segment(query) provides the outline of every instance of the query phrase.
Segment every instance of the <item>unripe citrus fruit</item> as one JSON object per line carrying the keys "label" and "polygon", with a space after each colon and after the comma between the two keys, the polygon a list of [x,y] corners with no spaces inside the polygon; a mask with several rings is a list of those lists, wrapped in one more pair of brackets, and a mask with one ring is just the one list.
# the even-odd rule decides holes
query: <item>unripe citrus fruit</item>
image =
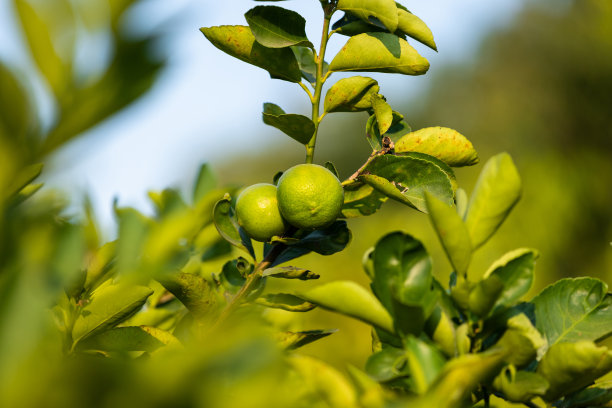
{"label": "unripe citrus fruit", "polygon": [[264,183],[258,183],[250,186],[244,189],[239,195],[236,202],[236,214],[239,224],[249,236],[258,241],[269,241],[274,235],[282,235],[286,229],[286,225],[279,211],[277,200],[277,189],[275,185]]}
{"label": "unripe citrus fruit", "polygon": [[278,181],[277,195],[279,208],[282,215],[290,224],[301,229],[315,229],[327,226],[337,219],[340,214],[344,200],[344,192],[341,184],[337,177],[325,167],[313,164],[299,164],[285,171]]}

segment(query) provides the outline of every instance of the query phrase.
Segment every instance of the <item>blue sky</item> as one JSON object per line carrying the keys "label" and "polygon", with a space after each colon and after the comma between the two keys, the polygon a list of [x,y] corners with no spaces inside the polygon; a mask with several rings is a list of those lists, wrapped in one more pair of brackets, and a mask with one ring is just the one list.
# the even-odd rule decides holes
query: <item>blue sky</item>
{"label": "blue sky", "polygon": [[[243,13],[258,3],[248,0],[233,0],[229,2],[202,0],[152,0],[147,2],[146,23],[136,19],[133,24],[154,24],[169,16],[175,16],[164,44],[170,57],[170,66],[147,96],[124,112],[89,132],[87,136],[71,144],[53,159],[46,181],[48,186],[59,188],[77,197],[88,193],[103,224],[110,225],[112,220],[111,206],[114,197],[118,197],[120,205],[130,205],[149,212],[146,191],[190,184],[200,164],[204,162],[216,163],[222,159],[218,152],[221,143],[233,142],[237,153],[254,151],[260,146],[280,140],[282,134],[260,122],[262,102],[273,101],[292,113],[307,113],[309,105],[298,85],[270,79],[266,72],[229,57],[209,44],[199,31],[198,27],[228,24],[245,24]],[[431,62],[431,74],[448,62],[472,57],[481,38],[492,29],[507,24],[520,9],[524,0],[450,0],[410,1],[404,0],[403,4],[427,23],[434,33],[439,53],[434,52],[423,46],[415,45],[418,51]],[[410,77],[383,74],[374,76],[380,83],[382,92],[392,104],[424,89],[430,76]],[[281,4],[299,12],[307,19],[307,34],[313,43],[319,44],[321,13],[318,1],[293,0]],[[0,58],[19,61],[19,43],[10,41],[0,45]],[[12,19],[5,1],[0,6],[0,26],[7,30],[12,28]],[[329,46],[328,55],[335,53],[346,41],[346,37],[334,36]]]}

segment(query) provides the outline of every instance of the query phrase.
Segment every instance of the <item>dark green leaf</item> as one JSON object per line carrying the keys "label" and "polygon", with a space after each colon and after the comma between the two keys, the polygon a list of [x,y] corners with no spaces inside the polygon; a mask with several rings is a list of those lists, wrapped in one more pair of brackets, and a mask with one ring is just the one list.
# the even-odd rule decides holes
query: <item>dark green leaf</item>
{"label": "dark green leaf", "polygon": [[256,42],[253,34],[248,26],[219,26],[221,27],[200,28],[200,30],[213,45],[228,54],[243,61],[267,70],[272,78],[276,78],[286,80],[292,82],[300,82],[301,78],[301,72],[297,61],[293,52],[288,48],[279,49],[266,47]]}
{"label": "dark green leaf", "polygon": [[431,31],[420,18],[410,12],[404,7],[396,3],[398,12],[398,31],[411,37],[437,51],[437,47],[435,43],[433,35]]}
{"label": "dark green leaf", "polygon": [[583,340],[573,343],[558,343],[551,346],[538,365],[537,373],[541,375],[549,382],[550,386],[543,398],[548,401],[554,401],[564,395],[568,395],[590,384],[596,379],[612,371],[612,352],[605,347],[597,347],[592,341]]}
{"label": "dark green leaf", "polygon": [[284,332],[280,334],[279,339],[281,344],[285,349],[289,350],[293,350],[320,339],[328,336],[338,331],[335,329],[331,329],[327,330],[312,330],[296,332]]}
{"label": "dark green leaf", "polygon": [[379,92],[379,87],[377,81],[369,77],[355,76],[354,77],[344,78],[336,82],[327,92],[324,101],[324,112],[355,112],[367,110],[372,108],[371,97]]}
{"label": "dark green leaf", "polygon": [[537,251],[532,249],[522,248],[510,252],[506,254],[492,264],[488,271],[484,275],[485,278],[491,276],[497,276],[503,283],[504,287],[500,296],[494,307],[508,307],[514,305],[524,295],[528,292],[532,285],[534,278],[534,274],[535,262],[539,255]]}
{"label": "dark green leaf", "polygon": [[217,180],[210,166],[206,163],[200,167],[194,186],[192,198],[194,204],[198,203],[204,196],[215,188],[217,184]]}
{"label": "dark green leaf", "polygon": [[427,208],[431,221],[450,262],[458,275],[466,275],[471,258],[472,249],[468,231],[463,221],[457,212],[456,209],[442,202],[427,192],[425,194]]}
{"label": "dark green leaf", "polygon": [[111,284],[97,289],[93,294],[88,304],[82,309],[73,326],[72,336],[74,344],[89,337],[107,330],[117,325],[127,319],[139,310],[144,304],[146,300],[154,291],[147,287],[124,284],[113,285]]}
{"label": "dark green leaf", "polygon": [[306,312],[314,309],[316,305],[291,294],[283,293],[277,293],[273,294],[267,294],[256,299],[256,303],[266,307],[282,309],[293,312]]}
{"label": "dark green leaf", "polygon": [[380,302],[368,291],[361,286],[351,281],[336,281],[317,287],[308,291],[296,294],[301,298],[318,305],[323,308],[356,318],[365,322],[376,326],[389,332],[393,332],[393,321],[391,317]]}
{"label": "dark green leaf", "polygon": [[378,25],[368,23],[350,13],[345,13],[343,17],[337,21],[332,25],[332,29],[336,32],[343,35],[349,36],[353,36],[364,33],[375,32],[387,32],[387,29]]}
{"label": "dark green leaf", "polygon": [[[301,71],[302,77],[312,84],[316,83],[316,64],[314,60],[314,55],[312,49],[307,47],[299,46],[292,46],[291,48],[293,51],[298,62]],[[324,61],[321,75],[323,76],[327,73],[328,69],[328,63]]]}
{"label": "dark green leaf", "polygon": [[34,113],[34,110],[30,104],[26,91],[13,74],[5,65],[0,63],[0,104],[3,108],[0,111],[0,137],[4,137],[8,140],[24,140]]}
{"label": "dark green leaf", "polygon": [[536,326],[547,339],[549,346],[559,343],[586,340],[596,341],[610,335],[612,331],[612,295],[607,294],[608,285],[597,279],[584,277],[586,278],[564,279],[560,280],[546,288],[531,301],[535,304]]}
{"label": "dark green leaf", "polygon": [[213,211],[213,218],[215,226],[220,235],[231,244],[249,253],[254,260],[255,258],[254,252],[251,241],[241,229],[238,225],[235,219],[233,210],[229,196],[217,202]]}
{"label": "dark green leaf", "polygon": [[206,262],[230,254],[232,250],[231,244],[224,239],[220,238],[221,239],[216,240],[212,245],[208,246],[202,254],[200,259],[202,262]]}
{"label": "dark green leaf", "polygon": [[350,218],[362,216],[367,216],[375,213],[388,198],[383,194],[369,185],[360,182],[356,182],[346,185],[344,188],[344,204],[342,210],[342,216],[346,218]]}
{"label": "dark green leaf", "polygon": [[297,45],[302,45],[312,47],[306,36],[305,29],[305,19],[296,12],[275,6],[258,6],[246,12],[245,17],[257,42],[266,47],[273,48],[282,48]]}
{"label": "dark green leaf", "polygon": [[295,279],[304,280],[317,279],[321,276],[309,270],[297,267],[289,266],[283,267],[275,267],[264,270],[263,275],[265,277],[269,276],[269,277],[289,279]]}
{"label": "dark green leaf", "polygon": [[398,27],[398,13],[396,5],[393,0],[338,0],[337,7],[338,9],[352,14],[369,23],[375,23],[380,22],[390,32],[395,32]]}
{"label": "dark green leaf", "polygon": [[6,190],[9,196],[16,194],[33,181],[41,174],[43,167],[43,163],[38,163],[23,167],[21,170],[8,186]]}
{"label": "dark green leaf", "polygon": [[453,205],[454,189],[454,175],[448,166],[433,157],[416,153],[411,153],[403,155],[384,155],[376,157],[366,166],[365,171],[371,175],[387,180],[385,181],[376,179],[367,175],[363,176],[363,181],[370,185],[391,198],[411,206],[421,211],[426,212],[424,193],[428,192],[448,205]]}
{"label": "dark green leaf", "polygon": [[424,153],[435,157],[453,167],[469,166],[478,163],[478,156],[471,142],[458,132],[452,129],[441,127],[428,127],[406,134],[395,143],[395,149],[397,153],[408,152],[414,151]]}
{"label": "dark green leaf", "polygon": [[[384,136],[388,137],[394,144],[403,136],[411,131],[410,126],[403,119],[403,115],[397,112],[393,111],[393,117],[391,125],[387,130]],[[366,124],[366,137],[373,150],[377,151],[382,149],[382,140],[383,138],[379,131],[379,126],[377,122],[376,115],[371,115]]]}
{"label": "dark green leaf", "polygon": [[519,403],[522,402],[527,402],[534,398],[544,395],[549,386],[548,381],[543,377],[537,373],[525,371],[518,371],[512,366],[508,366],[503,369],[493,382],[493,388],[502,393],[504,398],[510,401]]}
{"label": "dark green leaf", "polygon": [[91,337],[86,340],[79,343],[78,349],[83,350],[93,350],[122,352],[129,351],[143,351],[152,352],[166,345],[180,345],[180,342],[170,333],[164,330],[158,328],[146,326],[140,326],[136,327],[120,327],[112,329]]}
{"label": "dark green leaf", "polygon": [[531,363],[537,356],[538,351],[546,347],[546,341],[538,331],[532,324],[530,319],[524,313],[520,313],[506,320],[506,330],[500,340],[496,343],[494,347],[499,348],[505,351],[506,355],[505,359],[506,363],[519,367],[524,367]]}
{"label": "dark green leaf", "polygon": [[474,250],[482,245],[490,238],[503,222],[513,207],[519,200],[521,193],[521,181],[517,170],[510,156],[506,152],[495,156],[488,160],[481,172],[469,202],[465,220]]}
{"label": "dark green leaf", "polygon": [[331,171],[334,175],[335,177],[339,179],[339,175],[337,170],[335,166],[332,162],[328,161],[324,164],[324,167]]}
{"label": "dark green leaf", "polygon": [[229,293],[236,294],[243,286],[246,281],[246,276],[251,273],[254,267],[245,259],[239,256],[239,258],[228,261],[223,265],[221,273],[219,275],[219,280]]}
{"label": "dark green leaf", "polygon": [[298,142],[305,145],[309,142],[313,135],[315,130],[315,126],[311,119],[305,116],[296,114],[286,114],[281,108],[274,104],[270,103],[265,103],[262,115],[262,119],[264,123],[280,130]]}
{"label": "dark green leaf", "polygon": [[342,71],[351,71],[395,73],[409,75],[421,75],[426,73],[429,68],[429,62],[421,56],[404,40],[392,34],[386,33],[364,33],[350,38],[343,48],[337,54],[330,64],[329,68],[331,72]]}
{"label": "dark green leaf", "polygon": [[596,407],[602,407],[606,404],[610,405],[610,401],[612,401],[612,381],[605,381],[603,382],[597,382],[594,386],[587,388],[565,397],[562,402],[557,405],[560,408]]}

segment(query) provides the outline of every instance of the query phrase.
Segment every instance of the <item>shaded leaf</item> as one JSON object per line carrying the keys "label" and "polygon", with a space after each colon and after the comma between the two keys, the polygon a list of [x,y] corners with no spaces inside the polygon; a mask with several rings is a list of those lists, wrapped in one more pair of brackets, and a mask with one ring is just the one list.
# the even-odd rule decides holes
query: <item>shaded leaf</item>
{"label": "shaded leaf", "polygon": [[297,61],[291,49],[287,48],[283,48],[279,49],[266,47],[256,42],[253,34],[248,26],[220,26],[216,27],[203,27],[199,29],[209,41],[216,47],[230,55],[243,61],[264,69],[269,72],[272,78],[282,79],[292,82],[300,82],[301,78],[301,72]]}
{"label": "shaded leaf", "polygon": [[180,342],[169,332],[158,328],[146,326],[140,326],[136,327],[120,327],[109,330],[99,334],[79,343],[78,349],[85,350],[118,351],[116,352],[135,351],[143,351],[152,352],[166,345],[180,345]]}
{"label": "shaded leaf", "polygon": [[528,292],[532,285],[534,278],[535,261],[539,257],[539,253],[535,250],[526,248],[522,248],[509,252],[493,263],[484,275],[485,278],[492,276],[496,276],[503,282],[504,288],[494,307],[506,307],[514,305],[518,300]]}
{"label": "shaded leaf", "polygon": [[393,322],[391,317],[380,302],[368,291],[359,285],[351,281],[335,281],[298,294],[299,297],[326,309],[350,316],[376,326],[389,332],[393,332]]}
{"label": "shaded leaf", "polygon": [[504,349],[506,353],[505,362],[517,367],[524,367],[531,363],[537,356],[538,352],[546,346],[546,341],[538,331],[532,324],[529,318],[524,313],[520,313],[507,320],[506,324],[507,328],[500,340],[495,345],[494,347]]}
{"label": "shaded leaf", "polygon": [[228,261],[223,265],[221,273],[219,275],[219,279],[221,283],[230,294],[235,294],[242,288],[246,281],[246,277],[252,272],[254,266],[245,259],[241,257]]}
{"label": "shaded leaf", "polygon": [[350,71],[395,73],[409,75],[421,75],[426,73],[429,68],[429,62],[421,56],[404,40],[392,34],[386,33],[364,33],[350,38],[329,65],[330,71]]}
{"label": "shaded leaf", "polygon": [[442,202],[427,192],[425,194],[426,203],[430,219],[451,264],[458,275],[465,275],[471,260],[472,248],[467,228],[455,208]]}
{"label": "shaded leaf", "polygon": [[167,290],[171,293],[189,310],[197,317],[203,317],[211,313],[211,311],[215,310],[216,298],[210,283],[200,276],[188,273],[173,273],[162,275],[156,278],[164,287]]}
{"label": "shaded leaf", "polygon": [[324,112],[354,112],[366,110],[372,108],[371,96],[378,93],[380,88],[376,80],[368,77],[354,76],[355,77],[343,78],[336,82],[327,92],[324,101]]}
{"label": "shaded leaf", "polygon": [[220,235],[227,241],[234,246],[243,250],[250,254],[253,259],[255,259],[254,252],[250,238],[242,231],[235,219],[233,210],[229,196],[216,202],[213,212],[213,218],[215,226]]}
{"label": "shaded leaf", "polygon": [[283,293],[276,293],[274,294],[267,294],[256,299],[256,303],[260,305],[272,308],[276,308],[293,312],[306,312],[313,309],[317,306],[294,295]]}
{"label": "shaded leaf", "polygon": [[339,179],[339,174],[337,169],[333,163],[329,161],[327,161],[326,163],[325,161],[324,167],[334,174],[335,177]]}
{"label": "shaded leaf", "polygon": [[194,186],[192,198],[192,202],[195,204],[199,202],[206,194],[210,192],[216,187],[217,183],[216,177],[209,164],[205,163],[200,167]]}
{"label": "shaded leaf", "polygon": [[395,145],[395,149],[397,153],[414,151],[424,153],[436,157],[452,167],[471,166],[479,162],[478,156],[471,142],[458,132],[452,129],[441,127],[428,127],[406,134],[397,141]]}
{"label": "shaded leaf", "polygon": [[480,174],[470,200],[465,218],[466,225],[475,250],[482,245],[490,238],[503,222],[513,207],[519,200],[521,193],[521,181],[517,170],[510,156],[506,153],[501,153],[488,160]]}
{"label": "shaded leaf", "polygon": [[321,276],[309,270],[297,267],[291,266],[286,266],[284,267],[274,267],[264,270],[263,275],[265,277],[269,276],[269,277],[289,279],[297,279],[302,280],[317,279]]}
{"label": "shaded leaf", "polygon": [[105,331],[113,327],[127,319],[139,310],[144,304],[146,300],[153,292],[149,287],[139,286],[124,284],[102,286],[93,293],[89,303],[82,309],[73,326],[72,336],[74,344],[91,336]]}
{"label": "shaded leaf", "polygon": [[405,351],[401,349],[393,347],[386,347],[370,356],[366,362],[365,369],[368,375],[377,381],[382,382],[387,382],[399,378],[408,376],[410,373],[407,363],[407,357]]}
{"label": "shaded leaf", "polygon": [[342,216],[346,218],[351,218],[371,215],[375,213],[388,198],[383,194],[369,185],[361,183],[353,183],[345,186],[344,189],[344,202],[342,210]]}
{"label": "shaded leaf", "polygon": [[543,377],[537,373],[525,371],[518,371],[512,366],[508,366],[503,369],[493,382],[493,388],[502,393],[504,398],[513,402],[526,402],[536,397],[544,395],[549,386],[548,381]]}
{"label": "shaded leaf", "polygon": [[557,405],[560,408],[587,407],[597,407],[609,405],[612,400],[612,381],[606,381],[604,382],[597,382],[594,386],[587,388],[565,397],[562,402]]}
{"label": "shaded leaf", "polygon": [[27,133],[34,110],[30,105],[26,90],[9,69],[4,64],[0,63],[0,104],[3,108],[0,111],[0,137],[5,136],[7,140],[23,140]]}
{"label": "shaded leaf", "polygon": [[327,330],[312,330],[296,332],[283,332],[278,336],[281,346],[288,350],[293,350],[328,336],[338,331],[335,329],[329,329]]}
{"label": "shaded leaf", "polygon": [[549,382],[550,386],[543,398],[548,401],[554,401],[564,395],[570,394],[590,384],[596,379],[612,370],[612,352],[605,347],[598,347],[591,341],[582,340],[574,343],[558,343],[551,346],[538,365],[537,373],[541,375]]}
{"label": "shaded leaf", "polygon": [[257,42],[266,47],[273,48],[282,48],[297,45],[304,45],[312,47],[306,36],[305,29],[305,19],[296,12],[275,6],[258,6],[246,12],[245,17]]}
{"label": "shaded leaf", "polygon": [[612,295],[607,293],[608,285],[598,279],[585,277],[586,278],[564,279],[560,280],[544,289],[541,293],[532,300],[535,306],[536,326],[547,339],[549,346],[559,343],[586,340],[595,341],[610,335],[612,331]]}
{"label": "shaded leaf", "polygon": [[332,25],[332,29],[336,32],[343,35],[349,36],[353,36],[364,33],[373,32],[387,32],[388,30],[384,27],[366,22],[350,13],[345,13],[343,17],[337,21]]}
{"label": "shaded leaf", "polygon": [[472,287],[468,299],[468,307],[471,312],[480,317],[486,317],[490,312],[503,290],[504,286],[503,282],[497,276],[493,275],[481,280]]}
{"label": "shaded leaf", "polygon": [[[391,126],[386,131],[384,135],[390,139],[394,144],[403,136],[411,131],[410,126],[403,120],[403,115],[393,110],[392,114],[393,116]],[[383,143],[382,144],[383,137],[380,132],[376,115],[371,115],[366,124],[366,137],[372,149],[376,151],[381,150]]]}
{"label": "shaded leaf", "polygon": [[[302,77],[312,84],[316,83],[316,64],[314,60],[314,55],[312,49],[302,46],[292,46],[291,48],[293,51],[298,62],[301,71]],[[323,61],[322,71],[321,75],[323,76],[327,73],[328,69],[328,62]]]}
{"label": "shaded leaf", "polygon": [[9,196],[16,194],[33,181],[41,174],[43,167],[43,163],[38,163],[23,167],[12,181],[8,186],[6,190]]}
{"label": "shaded leaf", "polygon": [[366,22],[373,23],[379,22],[391,32],[397,31],[398,23],[398,14],[396,5],[393,0],[338,0],[337,9],[353,14]]}
{"label": "shaded leaf", "polygon": [[265,103],[262,115],[262,119],[264,123],[280,130],[298,142],[305,145],[309,142],[313,135],[315,130],[315,126],[311,119],[305,116],[297,114],[286,114],[281,108],[274,104],[270,103]]}

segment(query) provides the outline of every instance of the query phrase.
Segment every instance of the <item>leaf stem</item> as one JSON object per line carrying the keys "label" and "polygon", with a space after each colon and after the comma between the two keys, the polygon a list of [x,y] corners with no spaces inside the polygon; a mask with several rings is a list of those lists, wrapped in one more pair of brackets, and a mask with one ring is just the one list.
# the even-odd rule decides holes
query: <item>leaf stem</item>
{"label": "leaf stem", "polygon": [[318,54],[315,54],[316,74],[316,80],[314,94],[311,99],[312,105],[312,113],[311,118],[315,126],[315,129],[311,138],[306,147],[306,163],[312,163],[314,158],[314,153],[320,120],[319,113],[320,103],[323,84],[328,77],[329,72],[323,76],[323,70],[325,53],[329,37],[330,20],[335,10],[335,2],[333,2],[324,6],[324,20],[320,48]]}
{"label": "leaf stem", "polygon": [[303,82],[300,82],[298,83],[307,94],[309,96],[311,103],[314,103],[314,98],[311,92],[308,88]]}

